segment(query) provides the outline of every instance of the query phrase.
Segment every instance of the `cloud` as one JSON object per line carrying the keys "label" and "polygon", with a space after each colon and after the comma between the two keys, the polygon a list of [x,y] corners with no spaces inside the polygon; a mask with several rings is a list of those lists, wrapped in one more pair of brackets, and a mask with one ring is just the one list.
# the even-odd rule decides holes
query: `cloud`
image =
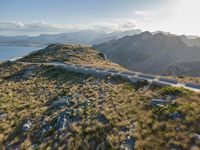
{"label": "cloud", "polygon": [[148,15],[153,13],[153,11],[147,11],[141,10],[137,10],[132,13],[139,16],[148,16]]}
{"label": "cloud", "polygon": [[76,25],[72,26],[72,25],[53,24],[51,24],[47,23],[43,21],[41,22],[26,23],[20,22],[0,22],[0,32],[6,31],[9,32],[28,32],[32,33],[37,32],[35,33],[40,32],[59,32],[67,30],[72,30],[78,28],[78,26]]}
{"label": "cloud", "polygon": [[135,29],[136,27],[136,23],[135,21],[130,19],[125,19],[127,20],[121,20],[106,22],[100,22],[95,24],[91,24],[91,28],[95,29],[96,30],[102,30],[106,32],[121,31]]}
{"label": "cloud", "polygon": [[0,22],[0,34],[3,35],[24,35],[22,34],[31,35],[35,35],[47,33],[53,33],[70,32],[82,30],[94,30],[107,32],[120,31],[126,30],[133,29],[136,27],[134,20],[133,20],[125,19],[127,20],[122,20],[102,22],[87,24],[77,24],[73,25],[69,24],[53,24],[42,21],[40,22],[33,22],[29,23],[19,22]]}

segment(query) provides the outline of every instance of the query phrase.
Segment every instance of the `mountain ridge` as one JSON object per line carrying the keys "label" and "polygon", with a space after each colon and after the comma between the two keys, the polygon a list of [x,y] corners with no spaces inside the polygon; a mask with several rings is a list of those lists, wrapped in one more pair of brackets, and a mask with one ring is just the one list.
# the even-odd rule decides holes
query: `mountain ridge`
{"label": "mountain ridge", "polygon": [[184,42],[180,36],[167,36],[161,33],[155,34],[148,32],[144,32],[137,35],[131,36],[127,36],[117,40],[110,41],[99,45],[94,45],[94,48],[96,48],[107,56],[107,58],[124,66],[132,70],[148,73],[157,74],[162,74],[166,68],[174,63],[191,60],[194,61],[198,61],[200,58],[200,48],[195,46],[189,46]]}

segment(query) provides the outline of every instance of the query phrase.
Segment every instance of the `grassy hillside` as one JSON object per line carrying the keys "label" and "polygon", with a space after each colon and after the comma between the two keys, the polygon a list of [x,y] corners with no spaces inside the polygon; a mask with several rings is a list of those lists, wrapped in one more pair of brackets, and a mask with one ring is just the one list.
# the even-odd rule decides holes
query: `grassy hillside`
{"label": "grassy hillside", "polygon": [[[200,94],[179,88],[167,87],[154,87],[150,86],[145,82],[140,82],[132,84],[127,81],[117,77],[96,78],[92,76],[69,72],[53,67],[41,65],[24,65],[16,63],[7,62],[0,65],[0,141],[0,149],[135,149],[139,150],[144,149],[166,150],[171,149],[198,149],[200,146]],[[43,56],[40,52],[40,55],[28,59],[33,61],[37,57]],[[162,104],[152,99],[163,99]],[[88,64],[93,62],[88,62],[82,61],[81,64]],[[109,62],[111,66],[116,64]],[[28,58],[23,58],[24,62]],[[80,60],[75,63],[80,63]]]}

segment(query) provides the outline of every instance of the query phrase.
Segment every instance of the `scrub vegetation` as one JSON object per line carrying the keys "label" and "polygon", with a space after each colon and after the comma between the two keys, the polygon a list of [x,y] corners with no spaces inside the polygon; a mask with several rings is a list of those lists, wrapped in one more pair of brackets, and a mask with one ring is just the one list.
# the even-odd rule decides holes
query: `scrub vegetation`
{"label": "scrub vegetation", "polygon": [[[120,78],[108,76],[104,78],[98,78],[88,75],[70,72],[54,67],[42,65],[26,65],[16,62],[7,62],[0,65],[0,149],[83,149],[135,149],[139,150],[144,149],[166,150],[171,149],[184,150],[189,149],[198,150],[200,146],[200,94],[180,88],[168,87],[155,87],[143,82],[139,82],[134,84]],[[39,55],[29,56],[22,59],[24,61],[29,60],[42,62],[43,56],[41,50]],[[80,59],[76,64],[89,64],[90,62]],[[109,62],[106,66],[111,67],[119,65]],[[93,56],[98,60],[107,61],[97,56]],[[54,56],[45,56],[52,60]],[[120,65],[117,69],[123,69]],[[98,53],[93,50],[95,55]]]}

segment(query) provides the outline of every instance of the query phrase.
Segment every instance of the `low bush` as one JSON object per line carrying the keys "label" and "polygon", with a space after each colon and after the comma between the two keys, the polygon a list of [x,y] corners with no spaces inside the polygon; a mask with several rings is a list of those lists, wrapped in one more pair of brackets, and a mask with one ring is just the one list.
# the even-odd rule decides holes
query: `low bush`
{"label": "low bush", "polygon": [[192,91],[182,88],[175,87],[171,86],[169,86],[161,88],[159,92],[160,92],[161,95],[174,95],[178,96],[185,95],[189,95],[193,92]]}

